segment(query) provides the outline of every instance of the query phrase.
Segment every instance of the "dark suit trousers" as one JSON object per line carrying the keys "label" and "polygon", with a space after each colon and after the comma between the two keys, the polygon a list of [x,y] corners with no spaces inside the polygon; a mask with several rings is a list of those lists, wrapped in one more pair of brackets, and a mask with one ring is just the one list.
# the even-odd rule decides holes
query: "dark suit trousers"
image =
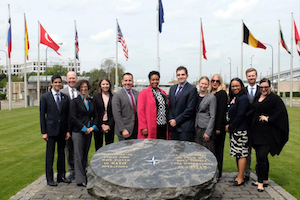
{"label": "dark suit trousers", "polygon": [[225,138],[226,134],[225,129],[223,129],[222,127],[221,132],[218,136],[217,134],[216,137],[214,141],[215,143],[215,149],[216,155],[215,153],[217,160],[218,164],[219,176],[218,176],[219,178],[222,177],[223,160],[224,150],[224,146]]}
{"label": "dark suit trousers", "polygon": [[47,181],[53,181],[53,167],[55,148],[55,143],[57,143],[58,158],[57,163],[57,168],[58,176],[57,174],[58,179],[64,177],[65,177],[65,154],[64,150],[65,146],[65,138],[64,134],[60,134],[57,136],[48,136],[48,138],[46,150],[46,177]]}
{"label": "dark suit trousers", "polygon": [[171,128],[171,140],[175,140],[188,141],[193,142],[194,140],[194,131],[190,132],[180,132],[176,130],[178,129],[174,128]]}
{"label": "dark suit trousers", "polygon": [[95,149],[95,151],[96,151],[103,146],[103,135],[105,138],[105,145],[106,145],[110,144],[114,142],[114,133],[110,130],[109,129],[108,133],[104,133],[101,131],[94,132]]}

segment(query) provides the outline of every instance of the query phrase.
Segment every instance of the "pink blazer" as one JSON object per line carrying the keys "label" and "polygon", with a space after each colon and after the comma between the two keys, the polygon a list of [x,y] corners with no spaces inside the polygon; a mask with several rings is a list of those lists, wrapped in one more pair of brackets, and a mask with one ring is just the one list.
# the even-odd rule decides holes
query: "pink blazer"
{"label": "pink blazer", "polygon": [[[142,90],[139,94],[138,100],[137,103],[138,125],[138,139],[156,139],[157,137],[157,112],[156,101],[154,97],[153,98],[153,93],[150,85],[147,89]],[[141,129],[148,129],[148,135],[146,138],[142,133]],[[170,140],[170,135],[168,130],[168,128],[166,133],[167,135],[166,139]],[[165,91],[159,89],[162,93],[166,95]]]}

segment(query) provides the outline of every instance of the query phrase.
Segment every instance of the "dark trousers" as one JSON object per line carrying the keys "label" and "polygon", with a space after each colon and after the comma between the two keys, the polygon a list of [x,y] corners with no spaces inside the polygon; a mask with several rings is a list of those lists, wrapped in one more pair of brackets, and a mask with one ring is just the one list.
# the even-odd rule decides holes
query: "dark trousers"
{"label": "dark trousers", "polygon": [[162,139],[166,140],[166,137],[167,125],[157,125],[157,139]]}
{"label": "dark trousers", "polygon": [[[103,135],[105,138],[105,145],[106,145],[110,144],[114,142],[114,131],[112,130],[110,130],[106,133],[103,132],[102,129],[100,131],[94,132],[95,149],[95,151],[96,151],[103,146]],[[108,125],[108,122],[103,122],[103,124]]]}
{"label": "dark trousers", "polygon": [[61,133],[57,136],[48,136],[48,139],[46,147],[46,178],[47,182],[52,181],[53,181],[53,167],[55,148],[55,143],[57,143],[58,160],[57,161],[57,171],[58,173],[57,178],[59,179],[65,177],[65,154],[64,150],[65,146],[65,134],[61,134]]}
{"label": "dark trousers", "polygon": [[172,128],[171,133],[171,140],[175,140],[188,141],[193,142],[194,140],[194,131],[190,132],[181,132],[177,131],[177,129],[176,128]]}
{"label": "dark trousers", "polygon": [[225,138],[226,134],[225,129],[221,129],[221,131],[219,135],[216,135],[214,142],[215,144],[215,153],[216,153],[215,155],[218,163],[219,177],[219,178],[222,177],[223,160],[224,150],[224,146]]}
{"label": "dark trousers", "polygon": [[68,170],[70,173],[74,173],[74,149],[73,140],[71,136],[67,141],[66,139],[66,152],[68,164]]}
{"label": "dark trousers", "polygon": [[206,130],[205,128],[201,128],[197,126],[195,129],[195,142],[205,147],[209,150],[215,155],[215,150],[214,141],[213,137],[210,137],[210,140],[206,142],[203,137]]}
{"label": "dark trousers", "polygon": [[256,161],[257,159],[256,167],[256,171],[259,183],[263,183],[263,180],[268,180],[269,166],[268,155],[270,151],[270,146],[260,145],[253,145],[254,148],[256,152]]}

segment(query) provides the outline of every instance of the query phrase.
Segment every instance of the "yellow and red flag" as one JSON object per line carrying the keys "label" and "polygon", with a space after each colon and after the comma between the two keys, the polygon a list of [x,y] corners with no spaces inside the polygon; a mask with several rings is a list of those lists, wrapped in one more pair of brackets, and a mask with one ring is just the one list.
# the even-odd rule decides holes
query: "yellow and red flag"
{"label": "yellow and red flag", "polygon": [[266,49],[266,46],[264,45],[259,41],[255,38],[243,22],[243,42],[253,47],[258,48]]}
{"label": "yellow and red flag", "polygon": [[29,42],[28,31],[27,27],[26,18],[24,14],[25,26],[25,50],[27,61],[28,59],[28,50],[30,49]]}

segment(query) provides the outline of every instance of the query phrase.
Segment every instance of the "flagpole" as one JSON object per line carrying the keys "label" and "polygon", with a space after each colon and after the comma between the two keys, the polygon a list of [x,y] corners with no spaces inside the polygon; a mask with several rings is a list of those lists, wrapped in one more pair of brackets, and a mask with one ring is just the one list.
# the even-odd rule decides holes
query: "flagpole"
{"label": "flagpole", "polygon": [[118,21],[116,18],[116,53],[115,64],[116,62],[115,71],[115,92],[119,91],[118,90]]}
{"label": "flagpole", "polygon": [[[11,77],[11,56],[8,56],[8,82],[9,98],[9,110],[13,109],[12,108],[12,92]],[[12,33],[12,27],[10,12],[10,4],[8,4],[9,19],[10,23],[10,33]],[[11,51],[10,53],[9,51],[7,55],[11,54]],[[10,38],[12,38],[12,34],[11,34]],[[7,42],[7,47],[8,45],[8,41]],[[9,34],[8,31],[7,34]],[[11,44],[10,44],[11,46],[13,45]],[[8,36],[7,39],[8,40]]]}
{"label": "flagpole", "polygon": [[281,39],[280,32],[280,20],[278,20],[279,22],[279,29],[278,33],[279,31],[278,44],[278,71],[277,86],[277,95],[280,96],[280,37]]}
{"label": "flagpole", "polygon": [[27,28],[26,23],[26,17],[24,12],[24,28],[25,26],[24,33],[24,92],[25,104],[25,108],[27,108],[27,73],[26,58],[27,58],[26,53],[26,28]]}
{"label": "flagpole", "polygon": [[160,68],[159,53],[159,0],[158,0],[157,13],[157,71],[160,72]]}
{"label": "flagpole", "polygon": [[292,27],[291,28],[291,49],[290,64],[290,107],[292,107],[293,90],[293,34],[295,30],[294,31],[294,26],[293,13],[291,13],[291,20],[292,18],[291,23]]}
{"label": "flagpole", "polygon": [[243,42],[244,32],[244,28],[243,19],[241,25],[242,25],[242,29],[241,44],[241,69],[240,72],[241,70],[240,74],[242,82],[243,82]]}
{"label": "flagpole", "polygon": [[200,18],[200,61],[199,76],[199,80],[202,76],[202,56],[203,52],[202,51],[203,47],[202,44],[203,46],[202,35],[202,29],[201,31],[202,23],[202,18]]}
{"label": "flagpole", "polygon": [[75,35],[74,50],[74,63],[75,67],[74,65],[76,75],[77,75],[77,71],[76,56],[76,39],[77,41],[76,34],[76,30],[77,32],[76,28],[77,30],[76,25],[76,20],[74,20],[75,30]]}
{"label": "flagpole", "polygon": [[40,23],[38,20],[38,66],[37,81],[37,96],[38,104],[39,106],[40,98]]}

